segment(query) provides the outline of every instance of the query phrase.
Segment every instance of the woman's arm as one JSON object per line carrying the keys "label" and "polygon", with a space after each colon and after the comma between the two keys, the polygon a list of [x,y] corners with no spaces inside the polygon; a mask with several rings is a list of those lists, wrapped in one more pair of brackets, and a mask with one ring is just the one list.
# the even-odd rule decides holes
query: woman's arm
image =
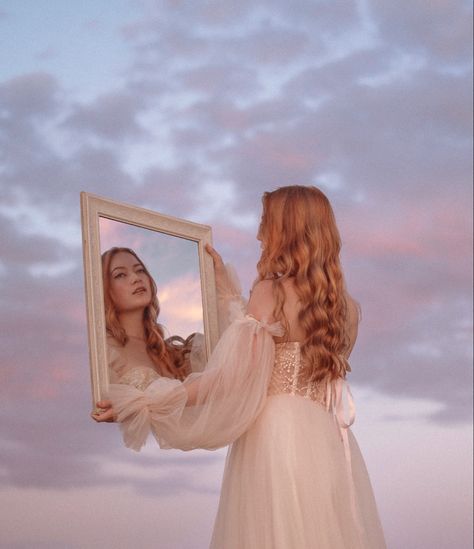
{"label": "woman's arm", "polygon": [[356,301],[347,293],[345,294],[347,305],[347,309],[346,330],[348,335],[349,341],[349,346],[344,355],[347,360],[351,353],[356,341],[358,333],[358,327],[361,316],[361,309],[360,304]]}
{"label": "woman's arm", "polygon": [[[265,280],[257,283],[253,288],[247,308],[247,313],[258,321],[262,320],[273,321],[272,316],[273,309],[272,282]],[[186,406],[192,406],[196,404],[197,396],[199,392],[199,388],[201,379],[198,378],[184,385],[188,395],[188,398],[186,402]],[[217,257],[217,262],[222,261],[216,251],[212,249],[208,252],[212,255],[211,251],[215,253]]]}
{"label": "woman's arm", "polygon": [[225,265],[221,257],[213,247],[206,243],[206,250],[211,256],[213,260],[215,273],[218,311],[218,320],[220,336],[221,336],[230,324],[231,309],[236,302],[243,311],[246,305],[246,300],[242,297],[242,292],[238,278],[234,270],[231,265]]}
{"label": "woman's arm", "polygon": [[112,383],[109,387],[109,396],[117,415],[126,446],[138,451],[143,446],[149,432],[153,433],[161,448],[178,448],[184,450],[199,448],[213,450],[227,445],[240,436],[257,417],[264,405],[274,360],[274,348],[273,336],[281,336],[283,330],[280,325],[258,320],[243,313],[235,319],[218,342],[203,372],[190,374],[183,382],[162,377],[154,381],[143,391],[131,386]]}
{"label": "woman's arm", "polygon": [[274,322],[273,315],[273,310],[274,306],[273,299],[273,284],[271,280],[261,280],[255,284],[251,292],[249,301],[247,307],[247,313],[256,319],[259,320],[265,319],[267,321]]}

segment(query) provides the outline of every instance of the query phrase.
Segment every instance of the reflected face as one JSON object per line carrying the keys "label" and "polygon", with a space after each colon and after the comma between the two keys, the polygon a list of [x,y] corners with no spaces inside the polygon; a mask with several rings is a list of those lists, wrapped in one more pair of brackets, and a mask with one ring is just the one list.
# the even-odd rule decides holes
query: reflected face
{"label": "reflected face", "polygon": [[142,264],[138,261],[136,257],[127,252],[118,252],[112,259],[110,263],[110,296],[118,312],[120,313],[143,309],[150,304],[152,298],[151,289],[151,282]]}

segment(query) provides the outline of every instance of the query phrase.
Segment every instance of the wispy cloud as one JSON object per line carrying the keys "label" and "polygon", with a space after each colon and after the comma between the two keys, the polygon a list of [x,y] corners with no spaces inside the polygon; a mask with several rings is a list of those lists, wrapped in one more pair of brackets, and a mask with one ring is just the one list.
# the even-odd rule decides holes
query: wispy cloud
{"label": "wispy cloud", "polygon": [[[17,75],[0,83],[1,203],[0,207],[2,310],[2,407],[6,420],[2,436],[5,483],[61,487],[116,481],[125,469],[116,468],[117,475],[105,475],[100,463],[106,456],[120,463],[124,458],[115,429],[93,424],[87,417],[90,404],[79,224],[79,192],[83,190],[213,225],[215,241],[227,260],[236,263],[247,287],[254,276],[258,245],[255,240],[262,192],[289,183],[319,184],[332,200],[341,229],[348,286],[362,303],[363,321],[353,359],[353,382],[394,397],[418,397],[439,403],[441,410],[427,418],[435,424],[470,421],[471,287],[471,123],[469,17],[471,9],[465,2],[433,2],[418,0],[409,5],[378,1],[342,2],[142,2],[139,15],[122,28],[118,39],[132,61],[109,89],[85,98],[72,91],[59,73],[44,71]],[[89,24],[88,40],[93,40],[96,24]]]}

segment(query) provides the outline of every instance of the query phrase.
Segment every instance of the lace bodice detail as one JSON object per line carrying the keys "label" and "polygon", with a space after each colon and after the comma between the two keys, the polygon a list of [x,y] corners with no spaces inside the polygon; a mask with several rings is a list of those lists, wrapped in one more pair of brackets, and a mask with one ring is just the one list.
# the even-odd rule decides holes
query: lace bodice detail
{"label": "lace bodice detail", "polygon": [[133,386],[140,390],[145,390],[148,385],[160,377],[157,371],[147,365],[131,366],[127,365],[127,355],[123,347],[118,347],[110,343],[108,339],[107,346],[108,370],[110,383],[124,384]]}
{"label": "lace bodice detail", "polygon": [[301,350],[299,342],[275,343],[275,359],[268,391],[268,395],[284,394],[298,395],[307,398],[325,405],[326,393],[326,384],[310,382],[305,374],[301,359]]}
{"label": "lace bodice detail", "polygon": [[156,371],[149,367],[144,366],[142,367],[135,367],[131,368],[119,378],[118,383],[123,384],[130,385],[135,387],[140,390],[144,391],[151,383],[160,377],[160,376]]}

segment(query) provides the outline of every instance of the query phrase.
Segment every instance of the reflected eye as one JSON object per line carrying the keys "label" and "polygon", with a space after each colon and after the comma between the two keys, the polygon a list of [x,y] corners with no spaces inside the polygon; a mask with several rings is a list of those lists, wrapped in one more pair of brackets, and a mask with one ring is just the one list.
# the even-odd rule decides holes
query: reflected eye
{"label": "reflected eye", "polygon": [[125,277],[125,273],[119,273],[117,274],[112,278],[117,279],[123,277]]}

